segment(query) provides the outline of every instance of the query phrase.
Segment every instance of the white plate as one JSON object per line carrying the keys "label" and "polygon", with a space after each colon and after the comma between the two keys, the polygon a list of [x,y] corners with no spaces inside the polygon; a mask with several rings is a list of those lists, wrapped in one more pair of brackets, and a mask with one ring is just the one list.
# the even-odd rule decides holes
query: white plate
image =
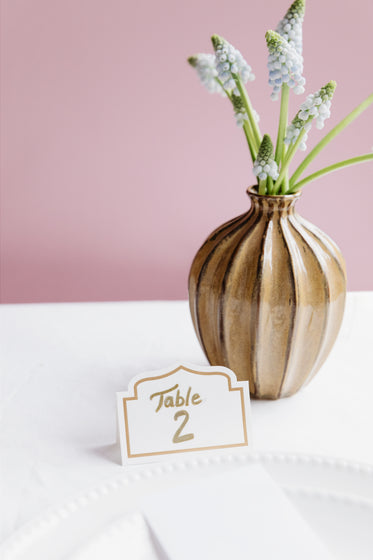
{"label": "white plate", "polygon": [[78,496],[61,507],[48,512],[42,517],[28,524],[4,543],[0,550],[2,560],[60,560],[68,558],[77,548],[87,542],[106,526],[125,514],[137,510],[140,496],[189,481],[254,461],[261,463],[284,490],[292,502],[338,560],[373,560],[373,467],[348,463],[343,461],[316,457],[272,454],[250,455],[244,454],[226,455],[210,455],[173,463],[153,465],[127,471],[123,475],[89,492]]}

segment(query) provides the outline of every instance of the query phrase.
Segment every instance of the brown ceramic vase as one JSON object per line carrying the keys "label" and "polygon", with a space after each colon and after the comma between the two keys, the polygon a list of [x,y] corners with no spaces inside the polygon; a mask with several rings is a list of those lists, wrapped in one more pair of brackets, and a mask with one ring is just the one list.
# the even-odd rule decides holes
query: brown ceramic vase
{"label": "brown ceramic vase", "polygon": [[202,347],[211,365],[221,365],[231,368],[240,380],[248,380],[253,398],[276,399],[292,395],[312,379],[327,357],[334,343],[341,325],[345,305],[346,281],[344,260],[339,249],[331,239],[296,213],[294,207],[300,193],[282,196],[260,196],[254,188],[247,190],[252,203],[249,211],[219,227],[211,234],[195,256],[189,276],[189,296],[191,313],[195,329]]}

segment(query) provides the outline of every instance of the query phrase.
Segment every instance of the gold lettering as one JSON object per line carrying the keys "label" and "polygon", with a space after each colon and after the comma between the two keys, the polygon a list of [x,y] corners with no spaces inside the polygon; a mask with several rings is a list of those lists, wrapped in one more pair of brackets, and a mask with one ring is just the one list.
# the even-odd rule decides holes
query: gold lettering
{"label": "gold lettering", "polygon": [[162,406],[165,394],[170,392],[173,391],[178,388],[178,384],[176,384],[176,385],[169,389],[159,392],[155,393],[150,396],[150,400],[152,400],[154,396],[155,397],[159,397],[159,400],[158,405],[155,411],[156,412],[158,412]]}
{"label": "gold lettering", "polygon": [[172,396],[168,396],[165,398],[164,405],[166,407],[174,407],[174,401]]}
{"label": "gold lettering", "polygon": [[202,401],[202,399],[201,399],[199,394],[197,393],[195,393],[192,397],[192,403],[193,405],[197,405],[201,403]]}
{"label": "gold lettering", "polygon": [[179,407],[184,406],[185,402],[184,398],[180,395],[180,392],[178,388],[176,398],[176,407]]}
{"label": "gold lettering", "polygon": [[192,433],[181,435],[181,432],[184,428],[189,419],[189,415],[187,411],[183,410],[179,410],[181,411],[176,412],[174,416],[175,421],[180,417],[184,416],[184,419],[179,427],[176,431],[173,438],[173,443],[182,443],[182,442],[190,440],[194,438],[194,434]]}
{"label": "gold lettering", "polygon": [[[182,396],[180,392],[179,385],[177,384],[172,387],[168,389],[154,393],[150,396],[150,400],[158,397],[158,403],[155,412],[158,412],[163,406],[167,408],[174,407],[187,407],[191,404],[192,405],[198,405],[202,403],[202,400],[199,394],[197,393],[192,394],[192,389],[190,386],[188,389],[185,397]],[[172,396],[167,394],[177,389],[176,396]]]}

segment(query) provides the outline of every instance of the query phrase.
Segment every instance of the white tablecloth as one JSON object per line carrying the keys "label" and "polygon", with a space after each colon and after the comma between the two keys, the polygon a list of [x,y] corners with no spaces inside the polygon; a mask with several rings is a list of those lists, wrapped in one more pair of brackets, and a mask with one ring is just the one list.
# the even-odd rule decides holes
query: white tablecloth
{"label": "white tablecloth", "polygon": [[[80,491],[87,489],[121,472],[116,436],[115,392],[126,389],[130,378],[138,373],[181,363],[207,364],[193,330],[187,302],[135,302],[113,303],[4,305],[0,308],[1,362],[1,426],[0,430],[1,458],[1,540],[51,505],[59,504]],[[310,385],[291,398],[278,401],[252,401],[252,415],[254,442],[256,451],[277,451],[314,454],[373,464],[373,328],[373,292],[348,293],[346,312],[341,332],[330,357]]]}

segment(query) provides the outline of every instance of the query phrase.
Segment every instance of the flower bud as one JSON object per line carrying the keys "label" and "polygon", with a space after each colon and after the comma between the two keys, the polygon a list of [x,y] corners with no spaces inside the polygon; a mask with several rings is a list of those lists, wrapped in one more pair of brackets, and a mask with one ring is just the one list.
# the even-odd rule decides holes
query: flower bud
{"label": "flower bud", "polygon": [[206,88],[210,93],[219,93],[223,96],[226,95],[223,89],[216,79],[218,75],[216,68],[216,58],[214,54],[205,54],[201,53],[190,57],[188,59],[189,64],[197,71],[197,74],[201,82]]}
{"label": "flower bud", "polygon": [[269,83],[273,88],[272,99],[277,99],[280,91],[283,84],[287,84],[296,94],[300,94],[304,93],[304,88],[305,80],[302,75],[303,69],[303,58],[280,34],[271,30],[266,32],[266,39],[269,52],[268,62],[269,76]]}
{"label": "flower bud", "polygon": [[235,77],[239,77],[243,83],[254,80],[255,78],[251,68],[244,59],[241,53],[227,41],[223,38],[217,35],[213,35],[211,39],[215,51],[216,61],[216,68],[219,80],[222,82],[223,86],[226,90],[232,90],[238,97],[239,93],[236,87]]}
{"label": "flower bud", "polygon": [[268,176],[275,180],[279,177],[278,168],[277,164],[274,159],[273,148],[272,142],[268,134],[264,134],[258,153],[257,158],[254,163],[253,172],[256,177],[260,180],[265,180]]}

